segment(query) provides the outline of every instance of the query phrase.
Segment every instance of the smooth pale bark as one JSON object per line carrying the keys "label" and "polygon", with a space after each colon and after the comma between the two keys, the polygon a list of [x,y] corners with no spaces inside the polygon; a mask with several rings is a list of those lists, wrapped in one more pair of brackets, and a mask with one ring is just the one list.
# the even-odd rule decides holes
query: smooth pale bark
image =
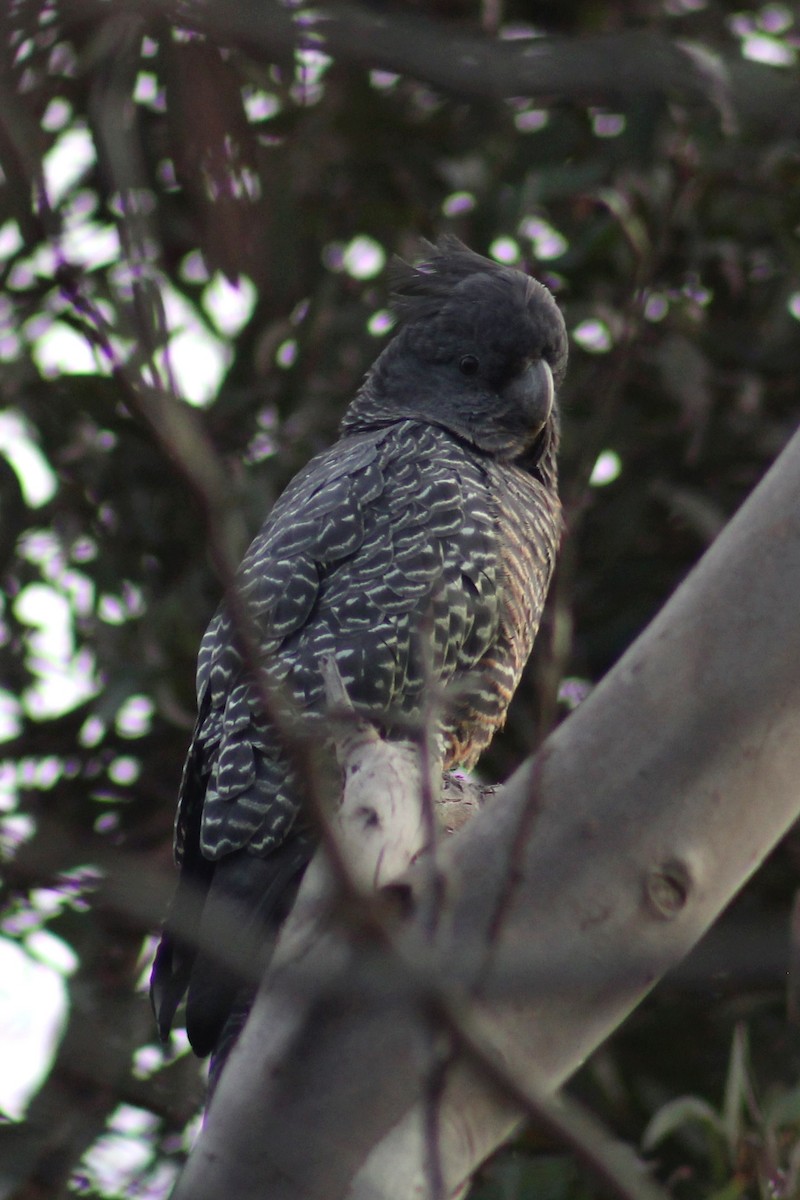
{"label": "smooth pale bark", "polygon": [[[432,872],[423,860],[407,875],[406,916],[396,920],[394,953],[379,939],[347,934],[347,921],[330,928],[299,962],[271,974],[218,1090],[208,1120],[176,1193],[180,1200],[209,1200],[232,1195],[279,1200],[400,1200],[454,1193],[477,1164],[515,1128],[520,1115],[463,1053],[445,1061],[451,1043],[414,990],[427,985],[470,1016],[471,1027],[512,1076],[540,1094],[552,1093],[621,1021],[667,969],[679,963],[800,812],[800,438],[796,438],[660,615],[579,710],[461,833],[440,847],[436,861],[441,910],[434,933],[424,929]],[[317,988],[298,1002],[298,987],[312,980]]]}

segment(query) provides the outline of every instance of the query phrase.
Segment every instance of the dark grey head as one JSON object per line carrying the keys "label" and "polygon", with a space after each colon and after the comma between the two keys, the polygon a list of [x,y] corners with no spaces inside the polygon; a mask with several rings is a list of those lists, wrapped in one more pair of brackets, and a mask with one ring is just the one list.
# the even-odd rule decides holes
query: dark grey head
{"label": "dark grey head", "polygon": [[398,330],[374,365],[343,423],[345,433],[411,416],[439,424],[488,453],[508,461],[527,455],[549,427],[556,428],[555,390],[563,378],[567,357],[567,340],[563,317],[547,288],[523,273],[481,257],[453,237],[445,237],[435,246],[426,243],[427,258],[415,267],[398,261],[395,266],[393,303],[399,318]]}

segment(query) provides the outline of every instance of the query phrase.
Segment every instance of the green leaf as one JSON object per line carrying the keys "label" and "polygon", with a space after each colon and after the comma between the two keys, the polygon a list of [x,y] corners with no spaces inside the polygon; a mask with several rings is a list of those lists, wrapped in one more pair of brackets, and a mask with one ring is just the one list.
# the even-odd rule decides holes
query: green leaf
{"label": "green leaf", "polygon": [[765,1108],[765,1121],[768,1126],[773,1129],[793,1124],[800,1123],[800,1086],[791,1089],[778,1092],[771,1097]]}
{"label": "green leaf", "polygon": [[529,1158],[517,1152],[498,1155],[485,1172],[482,1178],[470,1193],[469,1200],[551,1200],[589,1200],[591,1192],[585,1189],[574,1163],[569,1157],[561,1155],[548,1155]]}
{"label": "green leaf", "polygon": [[667,1103],[654,1114],[647,1126],[642,1137],[642,1150],[651,1151],[668,1137],[673,1135],[685,1125],[691,1123],[705,1125],[711,1133],[723,1137],[725,1132],[723,1122],[718,1112],[707,1102],[696,1096],[681,1096]]}
{"label": "green leaf", "polygon": [[723,1103],[722,1118],[725,1137],[730,1150],[734,1152],[743,1130],[743,1116],[746,1108],[749,1090],[748,1068],[749,1054],[748,1038],[746,1026],[740,1022],[735,1027],[728,1067]]}
{"label": "green leaf", "polygon": [[741,1179],[734,1177],[720,1189],[717,1190],[707,1197],[707,1200],[736,1200],[743,1195],[745,1188],[745,1182]]}

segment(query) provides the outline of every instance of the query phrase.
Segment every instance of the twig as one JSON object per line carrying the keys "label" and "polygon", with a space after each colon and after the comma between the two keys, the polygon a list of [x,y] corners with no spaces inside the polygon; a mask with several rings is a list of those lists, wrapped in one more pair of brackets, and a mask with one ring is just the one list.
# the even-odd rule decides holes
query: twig
{"label": "twig", "polygon": [[644,1173],[643,1164],[624,1143],[612,1139],[600,1122],[578,1103],[561,1094],[556,1098],[545,1095],[517,1076],[509,1065],[500,1061],[496,1054],[488,1047],[477,1023],[465,1007],[440,996],[433,1000],[438,1006],[441,1020],[459,1046],[494,1086],[520,1108],[527,1118],[571,1153],[593,1179],[605,1186],[620,1200],[669,1200],[668,1194]]}

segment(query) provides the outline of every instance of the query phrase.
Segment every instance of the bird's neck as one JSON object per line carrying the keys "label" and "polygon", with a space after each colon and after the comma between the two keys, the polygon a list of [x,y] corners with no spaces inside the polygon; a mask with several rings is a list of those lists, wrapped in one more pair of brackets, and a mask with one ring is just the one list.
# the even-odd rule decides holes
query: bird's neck
{"label": "bird's neck", "polygon": [[348,407],[341,422],[340,435],[345,436],[385,426],[407,418],[412,414],[402,411],[402,407],[395,402],[382,399],[369,385],[369,379],[362,387]]}
{"label": "bird's neck", "polygon": [[458,440],[470,446],[473,453],[486,454],[501,461],[506,461],[534,476],[549,490],[555,491],[557,487],[557,452],[560,439],[560,425],[557,408],[553,412],[546,425],[532,446],[520,455],[505,457],[480,448],[466,432],[434,420],[415,409],[413,405],[405,406],[395,398],[384,397],[373,387],[369,377],[345,412],[339,431],[343,437],[378,429],[406,420],[415,420],[440,425]]}
{"label": "bird's neck", "polygon": [[547,423],[531,449],[515,461],[515,465],[539,479],[548,490],[556,491],[558,482],[557,455],[560,439],[560,423],[557,409],[554,410]]}

